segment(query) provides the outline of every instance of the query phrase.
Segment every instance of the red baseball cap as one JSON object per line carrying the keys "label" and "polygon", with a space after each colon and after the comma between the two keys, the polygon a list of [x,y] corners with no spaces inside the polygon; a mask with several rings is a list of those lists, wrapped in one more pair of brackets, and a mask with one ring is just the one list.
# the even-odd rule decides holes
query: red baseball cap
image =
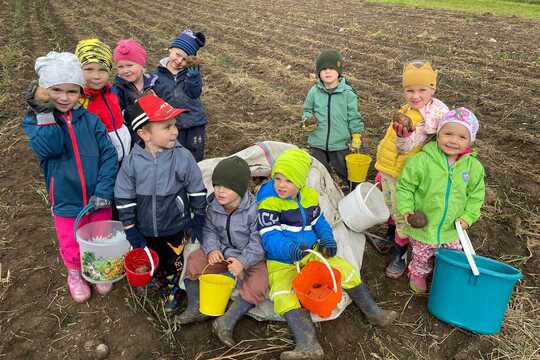
{"label": "red baseball cap", "polygon": [[166,121],[174,118],[180,114],[190,110],[181,108],[175,108],[157,96],[152,94],[142,96],[133,104],[128,107],[124,115],[126,122],[130,123],[133,130],[135,132],[145,124],[148,122],[157,122]]}

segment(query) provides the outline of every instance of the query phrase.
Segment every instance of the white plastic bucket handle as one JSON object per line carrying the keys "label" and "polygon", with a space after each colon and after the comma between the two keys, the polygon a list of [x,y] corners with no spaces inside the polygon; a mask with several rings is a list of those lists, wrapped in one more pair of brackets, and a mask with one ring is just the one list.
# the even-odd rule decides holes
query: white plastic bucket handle
{"label": "white plastic bucket handle", "polygon": [[[332,268],[328,262],[321,254],[316,251],[309,249],[307,249],[302,251],[307,252],[308,252],[313,254],[320,258],[320,260],[324,263],[331,275],[333,283],[334,292],[337,293],[338,289],[337,288],[337,284],[335,276],[333,271]],[[296,262],[296,266],[298,274],[300,271],[299,262]]]}
{"label": "white plastic bucket handle", "polygon": [[146,245],[144,248],[145,253],[146,253],[148,258],[150,262],[151,267],[150,276],[153,276],[155,271],[155,265],[153,259],[153,258],[149,249]]}
{"label": "white plastic bucket handle", "polygon": [[469,237],[466,231],[463,229],[459,220],[456,220],[455,223],[456,229],[458,233],[458,237],[463,249],[470,267],[472,271],[475,276],[479,276],[480,274],[477,266],[473,256],[476,254]]}

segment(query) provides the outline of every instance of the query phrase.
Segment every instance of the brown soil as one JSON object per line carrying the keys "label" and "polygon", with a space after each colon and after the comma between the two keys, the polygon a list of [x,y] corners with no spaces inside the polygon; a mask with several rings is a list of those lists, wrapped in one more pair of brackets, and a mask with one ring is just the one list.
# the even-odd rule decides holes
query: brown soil
{"label": "brown soil", "polygon": [[[58,256],[55,237],[40,169],[19,125],[25,107],[22,92],[34,77],[33,60],[51,50],[73,51],[77,40],[95,35],[113,46],[120,38],[135,37],[144,43],[149,54],[149,71],[166,54],[169,42],[180,31],[188,27],[207,34],[207,46],[200,51],[205,83],[203,98],[210,120],[207,132],[207,157],[227,155],[261,140],[278,140],[304,145],[307,137],[299,127],[304,96],[314,80],[314,60],[320,48],[335,47],[344,54],[347,78],[358,91],[360,108],[366,124],[365,150],[372,155],[394,112],[402,101],[400,87],[401,65],[408,59],[429,58],[440,72],[437,96],[451,107],[467,106],[475,112],[482,123],[476,148],[486,169],[488,186],[495,199],[483,208],[483,217],[470,231],[477,253],[506,261],[521,269],[525,278],[518,287],[501,334],[489,337],[475,335],[449,326],[435,319],[426,310],[427,297],[410,295],[405,279],[394,281],[383,277],[387,258],[367,246],[362,274],[380,305],[400,312],[399,321],[388,330],[369,326],[355,306],[350,306],[338,320],[318,324],[318,335],[329,359],[514,359],[539,357],[540,345],[535,333],[539,326],[540,247],[539,240],[540,149],[538,109],[540,105],[540,48],[539,22],[512,17],[500,17],[372,4],[349,0],[337,2],[279,0],[271,3],[258,0],[220,1],[104,1],[74,6],[68,0],[0,0],[0,56],[2,79],[0,83],[0,230],[0,358],[21,359],[93,358],[95,354],[84,347],[89,339],[108,344],[111,359],[203,359],[216,358],[226,351],[212,335],[210,322],[184,327],[172,333],[154,298],[143,306],[137,303],[140,298],[122,281],[108,297],[95,296],[85,305],[74,304],[65,288],[65,272]],[[239,347],[252,352],[238,358],[274,359],[291,338],[284,324],[241,320],[236,333],[238,339],[260,339]]]}

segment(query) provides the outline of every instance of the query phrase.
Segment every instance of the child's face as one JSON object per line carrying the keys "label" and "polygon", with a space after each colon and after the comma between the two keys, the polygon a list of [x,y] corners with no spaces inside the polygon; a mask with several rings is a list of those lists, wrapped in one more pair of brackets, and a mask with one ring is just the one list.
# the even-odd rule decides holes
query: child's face
{"label": "child's face", "polygon": [[319,76],[326,88],[335,88],[338,84],[339,73],[335,70],[333,69],[327,68],[321,70]]}
{"label": "child's face", "polygon": [[410,107],[417,110],[422,108],[429,104],[432,100],[435,90],[429,86],[419,85],[415,85],[413,86],[409,86],[404,89],[404,96],[406,101]]}
{"label": "child's face", "polygon": [[148,127],[144,127],[137,132],[139,136],[144,140],[145,146],[151,153],[155,153],[159,151],[172,148],[175,146],[178,133],[176,126],[176,119],[169,119],[171,120],[150,123]]}
{"label": "child's face", "polygon": [[91,89],[101,90],[107,83],[109,79],[109,71],[102,65],[98,63],[89,63],[82,66],[83,73],[85,81],[86,86]]}
{"label": "child's face", "polygon": [[171,67],[172,69],[176,71],[180,71],[185,68],[186,64],[186,59],[188,55],[182,50],[178,48],[170,48],[169,51],[169,62],[167,65]]}
{"label": "child's face", "polygon": [[221,205],[226,208],[239,203],[240,197],[236,192],[226,187],[219,185],[214,186],[214,193],[216,201]]}
{"label": "child's face", "polygon": [[470,137],[469,132],[466,127],[457,123],[448,123],[439,130],[437,137],[437,143],[439,148],[448,156],[452,158],[456,157],[464,151],[470,144]]}
{"label": "child's face", "polygon": [[283,175],[277,172],[274,177],[274,188],[279,197],[283,199],[290,198],[296,198],[298,192],[298,188],[289,180]]}
{"label": "child's face", "polygon": [[65,113],[71,110],[77,103],[80,97],[81,89],[80,85],[72,84],[60,84],[47,88],[47,93],[50,101],[55,107],[59,112]]}
{"label": "child's face", "polygon": [[131,61],[125,60],[119,60],[116,64],[118,75],[121,78],[129,82],[134,82],[138,80],[142,77],[144,69],[140,64]]}

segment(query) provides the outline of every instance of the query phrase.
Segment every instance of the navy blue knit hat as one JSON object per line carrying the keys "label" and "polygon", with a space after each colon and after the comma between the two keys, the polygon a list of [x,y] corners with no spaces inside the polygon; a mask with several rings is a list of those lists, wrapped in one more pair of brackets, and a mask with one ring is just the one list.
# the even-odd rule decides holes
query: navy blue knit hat
{"label": "navy blue knit hat", "polygon": [[188,56],[192,56],[196,54],[199,49],[205,45],[205,35],[201,32],[193,32],[188,29],[178,35],[171,43],[170,48],[178,48],[184,51]]}

